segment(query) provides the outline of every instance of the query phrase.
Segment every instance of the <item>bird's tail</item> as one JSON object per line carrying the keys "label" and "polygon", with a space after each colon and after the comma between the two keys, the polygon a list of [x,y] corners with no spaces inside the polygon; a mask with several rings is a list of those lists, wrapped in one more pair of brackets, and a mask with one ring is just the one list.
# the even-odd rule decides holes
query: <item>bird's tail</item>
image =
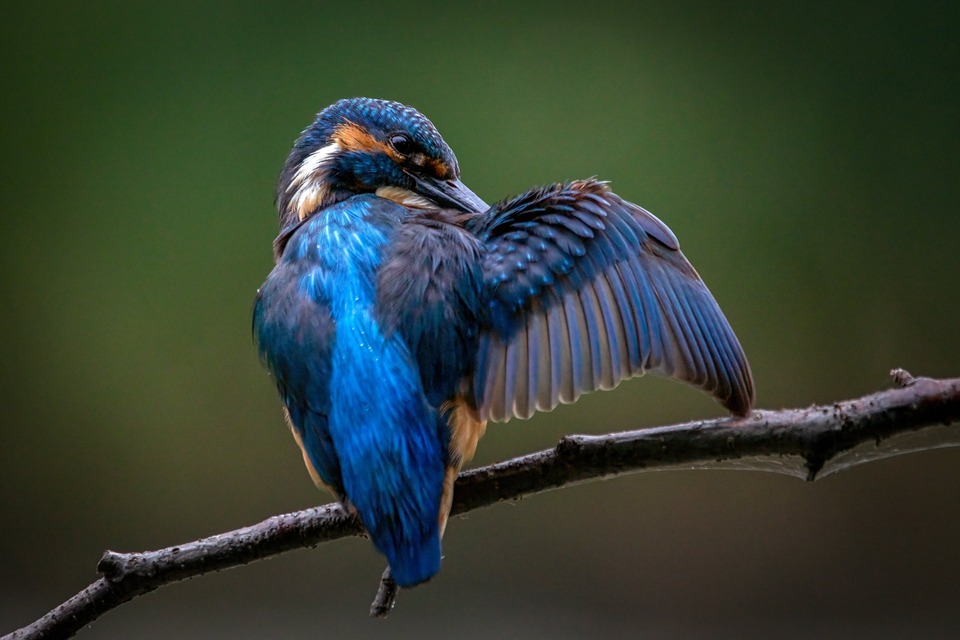
{"label": "bird's tail", "polygon": [[436,452],[441,465],[440,476],[434,479],[430,463],[397,465],[381,464],[378,471],[367,470],[364,480],[373,482],[364,490],[350,492],[349,484],[357,485],[356,478],[350,483],[345,469],[344,480],[348,484],[347,491],[375,547],[386,556],[394,579],[400,587],[411,587],[429,580],[438,572],[441,562],[440,524],[438,519],[442,481],[442,452]]}
{"label": "bird's tail", "polygon": [[[439,533],[439,526],[431,532],[416,541],[404,540],[398,542],[393,536],[388,533],[379,540],[373,540],[378,549],[385,554],[388,560],[392,577],[399,586],[407,588],[420,584],[429,580],[439,571],[441,560],[441,549]],[[371,537],[375,536],[371,531]]]}
{"label": "bird's tail", "polygon": [[439,570],[441,558],[439,514],[445,469],[445,441],[443,427],[436,411],[425,402],[422,395],[398,393],[398,376],[391,381],[380,378],[379,398],[352,396],[352,392],[340,393],[330,420],[341,470],[344,492],[357,511],[374,545],[387,557],[393,577],[400,587],[410,587],[428,580]]}

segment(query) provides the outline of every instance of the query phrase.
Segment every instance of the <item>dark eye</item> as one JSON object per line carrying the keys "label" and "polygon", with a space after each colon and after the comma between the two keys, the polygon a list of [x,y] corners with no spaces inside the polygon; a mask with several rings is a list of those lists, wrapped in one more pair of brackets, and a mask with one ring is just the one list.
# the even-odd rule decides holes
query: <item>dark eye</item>
{"label": "dark eye", "polygon": [[414,150],[414,146],[412,141],[407,135],[401,134],[395,134],[390,139],[390,144],[400,155],[405,156],[410,155]]}

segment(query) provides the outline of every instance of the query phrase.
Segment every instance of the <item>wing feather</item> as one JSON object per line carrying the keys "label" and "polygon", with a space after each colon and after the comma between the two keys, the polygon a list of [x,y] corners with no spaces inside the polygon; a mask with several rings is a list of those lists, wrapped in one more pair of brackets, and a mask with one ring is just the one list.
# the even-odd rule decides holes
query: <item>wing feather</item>
{"label": "wing feather", "polygon": [[561,402],[568,403],[575,402],[579,397],[583,388],[590,386],[590,378],[592,370],[592,354],[589,348],[590,340],[589,328],[583,308],[578,299],[576,291],[567,294],[564,298],[563,310],[566,321],[568,343],[564,347],[570,353],[569,365],[570,369],[564,377],[568,384],[561,390]]}
{"label": "wing feather", "polygon": [[505,399],[506,371],[506,342],[499,336],[491,335],[488,339],[488,369],[484,372],[486,379],[483,388],[485,392],[485,402],[489,402],[489,414],[494,415],[508,415]]}
{"label": "wing feather", "polygon": [[610,363],[611,359],[610,338],[608,334],[602,306],[593,282],[586,282],[579,290],[580,296],[590,329],[589,344],[593,361],[592,375],[589,386],[584,390],[591,390],[599,388],[612,388],[613,384]]}
{"label": "wing feather", "polygon": [[624,326],[618,297],[615,293],[608,275],[604,272],[594,280],[593,284],[603,313],[604,322],[609,342],[610,360],[610,379],[609,388],[613,388],[619,381],[629,377],[629,371],[626,365],[628,359],[627,350],[627,332]]}
{"label": "wing feather", "polygon": [[551,374],[552,382],[551,400],[548,411],[557,406],[562,398],[569,398],[573,396],[574,383],[573,378],[572,354],[566,314],[563,305],[558,300],[551,307],[548,313],[552,364]]}
{"label": "wing feather", "polygon": [[731,411],[744,416],[752,406],[754,394],[751,372],[740,344],[709,291],[681,252],[675,236],[666,225],[644,209],[620,199],[601,182],[588,180],[537,189],[499,204],[467,221],[467,226],[484,244],[483,279],[490,311],[489,324],[482,329],[474,383],[474,397],[482,419],[505,420],[555,408],[558,404],[574,402],[582,393],[614,387],[623,380],[650,371],[687,382],[709,392]]}
{"label": "wing feather", "polygon": [[529,393],[528,364],[528,342],[527,323],[523,322],[512,340],[508,343],[507,352],[505,378],[505,405],[507,410],[518,416],[527,414],[526,401]]}
{"label": "wing feather", "polygon": [[638,332],[633,329],[639,326],[631,304],[631,294],[617,264],[605,272],[606,281],[615,300],[619,311],[619,327],[622,332],[623,341],[621,373],[621,378],[628,378],[642,372],[641,359],[641,348]]}

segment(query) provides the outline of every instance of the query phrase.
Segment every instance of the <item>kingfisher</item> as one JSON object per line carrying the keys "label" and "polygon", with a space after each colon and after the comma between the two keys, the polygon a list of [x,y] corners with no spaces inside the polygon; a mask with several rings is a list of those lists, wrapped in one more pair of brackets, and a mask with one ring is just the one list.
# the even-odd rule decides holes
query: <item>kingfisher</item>
{"label": "kingfisher", "polygon": [[321,111],[295,141],[275,188],[280,231],[273,245],[275,265],[257,294],[253,317],[254,338],[261,358],[275,380],[288,423],[312,480],[358,516],[399,587],[411,587],[434,577],[441,565],[441,541],[451,507],[455,478],[472,457],[489,421],[503,422],[576,401],[585,392],[616,387],[621,381],[649,372],[686,382],[708,393],[735,416],[747,416],[754,402],[754,385],[747,359],[730,325],[697,272],[681,252],[675,234],[653,214],[613,193],[607,183],[592,178],[541,186],[489,206],[461,181],[457,158],[432,123],[416,109],[386,99],[344,98]]}

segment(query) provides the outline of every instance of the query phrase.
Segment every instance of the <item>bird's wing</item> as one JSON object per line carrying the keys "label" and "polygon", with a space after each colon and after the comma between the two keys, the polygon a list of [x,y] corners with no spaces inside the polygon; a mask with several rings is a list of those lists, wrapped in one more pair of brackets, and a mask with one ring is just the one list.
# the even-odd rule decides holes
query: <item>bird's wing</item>
{"label": "bird's wing", "polygon": [[340,500],[344,499],[340,465],[328,426],[331,400],[328,382],[331,376],[331,346],[334,341],[334,324],[329,311],[329,300],[325,300],[320,286],[306,288],[300,285],[305,279],[312,283],[323,281],[320,271],[311,271],[304,265],[285,260],[277,265],[258,292],[253,315],[253,335],[261,358],[273,375],[286,408],[290,424],[304,453],[309,466]]}
{"label": "bird's wing", "polygon": [[535,410],[550,411],[560,403],[572,403],[584,392],[615,387],[622,380],[651,371],[695,385],[713,395],[725,408],[738,415],[749,413],[754,397],[752,376],[742,348],[712,295],[680,250],[676,237],[659,219],[643,209],[618,197],[600,181],[586,180],[536,189],[498,204],[485,214],[472,218],[466,225],[484,242],[483,284],[490,306],[489,324],[481,337],[473,383],[474,397],[482,419],[505,421],[512,417],[529,418]]}

